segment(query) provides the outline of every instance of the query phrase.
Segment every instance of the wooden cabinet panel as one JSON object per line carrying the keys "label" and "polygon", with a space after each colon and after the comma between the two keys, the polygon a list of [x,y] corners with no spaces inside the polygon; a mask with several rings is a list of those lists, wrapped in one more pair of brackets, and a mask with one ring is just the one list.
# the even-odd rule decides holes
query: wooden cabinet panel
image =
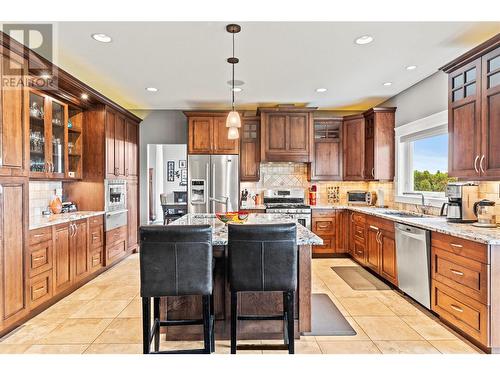
{"label": "wooden cabinet panel", "polygon": [[92,227],[96,226],[103,225],[103,220],[104,222],[103,215],[99,215],[97,216],[93,216],[89,218],[89,225]]}
{"label": "wooden cabinet panel", "polygon": [[41,242],[45,242],[51,240],[52,238],[52,227],[48,226],[50,227],[46,227],[30,230],[28,236],[29,240],[29,246],[34,245]]}
{"label": "wooden cabinet panel", "polygon": [[213,129],[213,117],[188,117],[188,153],[193,154],[207,154],[211,153],[212,149]]}
{"label": "wooden cabinet panel", "polygon": [[482,113],[481,122],[482,130],[481,132],[482,136],[480,168],[482,176],[489,178],[500,178],[500,78],[500,73],[499,69],[500,63],[500,47],[482,57],[482,92],[481,105]]}
{"label": "wooden cabinet panel", "polygon": [[52,240],[47,241],[39,243],[34,245],[30,245],[29,252],[28,260],[29,272],[29,276],[32,277],[44,272],[48,271],[52,269],[53,259],[53,247]]}
{"label": "wooden cabinet panel", "polygon": [[323,245],[313,246],[313,254],[332,255],[337,252],[336,245],[337,229],[336,218],[336,214],[335,210],[313,210],[312,215],[311,228],[313,232],[323,239]]}
{"label": "wooden cabinet panel", "polygon": [[137,205],[138,199],[138,183],[135,181],[128,181],[127,186],[127,195],[128,199],[127,204],[128,208],[127,217],[127,240],[129,250],[136,249],[138,241],[138,209]]}
{"label": "wooden cabinet panel", "polygon": [[366,265],[375,271],[379,273],[380,261],[380,251],[379,236],[380,232],[379,228],[374,225],[369,224],[367,230],[366,253]]}
{"label": "wooden cabinet panel", "polygon": [[126,122],[126,148],[125,159],[126,163],[125,170],[125,176],[128,177],[137,178],[138,174],[138,128],[137,124],[127,119]]}
{"label": "wooden cabinet panel", "polygon": [[49,300],[53,295],[52,275],[52,271],[50,270],[29,279],[28,283],[29,297],[29,304],[31,310],[43,303]]}
{"label": "wooden cabinet panel", "polygon": [[74,255],[74,260],[75,280],[77,281],[83,278],[88,275],[90,271],[89,250],[88,236],[87,225],[87,221],[83,220],[74,223],[74,227],[73,232],[71,236],[71,250]]}
{"label": "wooden cabinet panel", "polygon": [[0,181],[0,301],[0,327],[6,326],[22,317],[27,311],[27,303],[25,283],[26,277],[24,258],[24,248],[26,236],[25,229],[28,225],[27,218],[27,181],[21,178],[11,179]]}
{"label": "wooden cabinet panel", "polygon": [[308,115],[289,115],[289,150],[293,152],[298,152],[307,154],[309,151],[309,144],[310,140],[309,136],[309,132]]}
{"label": "wooden cabinet panel", "polygon": [[344,159],[343,168],[344,180],[364,180],[364,175],[365,157],[364,153],[365,145],[365,120],[361,115],[353,118],[349,117],[344,119],[343,139],[343,149]]}
{"label": "wooden cabinet panel", "polygon": [[365,266],[365,259],[366,261],[365,252],[365,243],[355,239],[353,241],[353,247],[352,254],[354,258],[355,259],[360,263]]}
{"label": "wooden cabinet panel", "polygon": [[342,144],[339,142],[315,142],[314,147],[314,158],[311,164],[310,180],[342,180]]}
{"label": "wooden cabinet panel", "polygon": [[433,311],[439,314],[440,318],[445,320],[485,346],[489,346],[489,324],[488,320],[489,312],[489,307],[433,279],[431,293],[431,306]]}
{"label": "wooden cabinet panel", "polygon": [[94,225],[90,224],[89,234],[90,248],[93,249],[98,248],[103,246],[104,242],[104,238],[103,225],[101,224]]}
{"label": "wooden cabinet panel", "polygon": [[115,144],[114,151],[114,162],[117,176],[121,177],[125,176],[125,142],[126,136],[125,119],[120,115],[116,115],[115,120],[115,138],[114,140]]}
{"label": "wooden cabinet panel", "polygon": [[228,134],[229,128],[226,127],[226,117],[213,117],[213,143],[212,154],[239,154],[239,139],[232,140],[228,139]]}
{"label": "wooden cabinet panel", "polygon": [[108,265],[123,257],[127,254],[125,241],[124,240],[115,243],[111,245],[110,246],[106,245],[106,265]]}
{"label": "wooden cabinet panel", "polygon": [[13,69],[21,82],[23,77],[23,59],[12,53],[5,52],[0,46],[0,82],[2,82],[0,89],[0,175],[23,175],[27,173],[25,146],[26,127],[23,121],[25,106],[25,91],[20,84],[18,88],[12,87],[4,87],[4,76],[11,75],[10,71],[6,71],[6,69]]}
{"label": "wooden cabinet panel", "polygon": [[109,178],[116,178],[115,157],[115,124],[117,115],[114,111],[107,109],[105,113],[106,118],[105,131],[106,145],[105,143],[106,159],[106,176]]}
{"label": "wooden cabinet panel", "polygon": [[432,247],[436,247],[450,252],[482,263],[489,264],[488,249],[487,245],[475,242],[452,236],[432,231],[431,240]]}
{"label": "wooden cabinet panel", "polygon": [[94,272],[102,268],[103,262],[103,248],[101,247],[102,248],[94,249],[91,254],[90,264],[90,268],[91,272]]}
{"label": "wooden cabinet panel", "polygon": [[431,270],[432,274],[432,278],[454,289],[471,297],[484,304],[488,304],[488,280],[489,266],[471,259],[460,256],[436,247],[432,247]]}
{"label": "wooden cabinet panel", "polygon": [[[481,76],[481,60],[480,58],[457,70],[450,74],[448,79],[449,83],[448,110],[449,122],[448,121],[449,143],[449,175],[456,177],[478,177],[480,173],[479,168],[479,160],[481,156],[481,126],[480,122],[481,110],[481,98],[480,81],[476,78]],[[466,78],[472,76],[472,71],[474,78]]]}
{"label": "wooden cabinet panel", "polygon": [[70,246],[70,230],[68,224],[64,224],[55,228],[54,263],[53,267],[54,275],[53,279],[54,289],[54,293],[56,294],[66,289],[71,285],[73,278],[73,272],[74,274],[72,263],[73,261]]}
{"label": "wooden cabinet panel", "polygon": [[268,116],[267,130],[267,150],[269,153],[280,152],[287,152],[287,116],[279,114],[272,114]]}
{"label": "wooden cabinet panel", "polygon": [[242,130],[240,134],[240,181],[259,181],[260,177],[260,122],[258,118],[248,119],[242,118]]}
{"label": "wooden cabinet panel", "polygon": [[394,160],[395,156],[394,147],[395,107],[380,107],[378,108],[373,108],[365,113],[365,130],[364,171],[363,175],[365,180],[394,180],[395,165]]}
{"label": "wooden cabinet panel", "polygon": [[393,284],[397,286],[398,284],[396,254],[395,233],[394,230],[390,230],[390,231],[382,229],[379,236],[380,248],[380,275],[389,281]]}

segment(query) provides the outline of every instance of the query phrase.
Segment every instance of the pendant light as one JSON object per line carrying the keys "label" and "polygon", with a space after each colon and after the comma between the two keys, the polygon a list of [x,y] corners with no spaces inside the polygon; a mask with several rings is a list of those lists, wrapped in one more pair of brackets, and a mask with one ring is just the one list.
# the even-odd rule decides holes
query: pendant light
{"label": "pendant light", "polygon": [[232,110],[230,111],[226,120],[226,127],[230,128],[228,132],[228,139],[239,139],[239,133],[238,128],[242,127],[241,126],[241,119],[239,113],[235,111],[234,98],[234,92],[235,94],[234,85],[234,76],[235,66],[240,60],[234,56],[235,47],[234,40],[235,34],[241,32],[241,26],[236,24],[230,24],[226,26],[226,31],[232,34],[232,57],[228,58],[226,61],[232,65],[231,98],[231,106]]}

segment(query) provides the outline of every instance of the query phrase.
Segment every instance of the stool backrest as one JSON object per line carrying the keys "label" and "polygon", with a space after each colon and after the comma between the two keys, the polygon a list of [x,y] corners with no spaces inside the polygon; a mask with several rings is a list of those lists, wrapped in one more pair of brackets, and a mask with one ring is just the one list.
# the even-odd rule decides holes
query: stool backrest
{"label": "stool backrest", "polygon": [[283,224],[257,225],[228,225],[228,247],[230,275],[230,286],[232,291],[289,291],[296,290],[297,280],[297,266],[296,223],[287,223]]}
{"label": "stool backrest", "polygon": [[212,233],[210,225],[191,225],[187,226],[175,225],[167,226],[155,225],[153,226],[141,226],[140,231],[140,265],[141,297],[173,296],[186,295],[209,295],[212,291]]}

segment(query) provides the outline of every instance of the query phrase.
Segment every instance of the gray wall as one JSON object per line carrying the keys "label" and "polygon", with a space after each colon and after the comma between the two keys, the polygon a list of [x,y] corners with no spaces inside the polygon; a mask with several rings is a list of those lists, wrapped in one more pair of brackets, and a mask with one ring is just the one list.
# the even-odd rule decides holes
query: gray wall
{"label": "gray wall", "polygon": [[146,224],[148,220],[147,184],[147,144],[187,144],[187,120],[182,111],[176,110],[134,110],[133,112],[143,120],[140,126],[140,142],[139,146],[140,160],[140,218],[141,224]]}
{"label": "gray wall", "polygon": [[393,106],[397,107],[396,114],[396,127],[428,116],[447,109],[448,84],[447,79],[447,75],[443,72],[439,71],[384,102],[378,106]]}

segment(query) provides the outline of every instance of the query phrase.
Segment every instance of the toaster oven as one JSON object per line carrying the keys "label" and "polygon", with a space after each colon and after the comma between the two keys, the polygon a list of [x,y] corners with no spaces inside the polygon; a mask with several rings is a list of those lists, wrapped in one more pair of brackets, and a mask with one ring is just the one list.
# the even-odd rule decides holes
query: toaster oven
{"label": "toaster oven", "polygon": [[376,193],[367,191],[356,190],[354,191],[348,191],[347,194],[347,201],[348,205],[363,205],[368,206],[375,205],[376,201]]}

